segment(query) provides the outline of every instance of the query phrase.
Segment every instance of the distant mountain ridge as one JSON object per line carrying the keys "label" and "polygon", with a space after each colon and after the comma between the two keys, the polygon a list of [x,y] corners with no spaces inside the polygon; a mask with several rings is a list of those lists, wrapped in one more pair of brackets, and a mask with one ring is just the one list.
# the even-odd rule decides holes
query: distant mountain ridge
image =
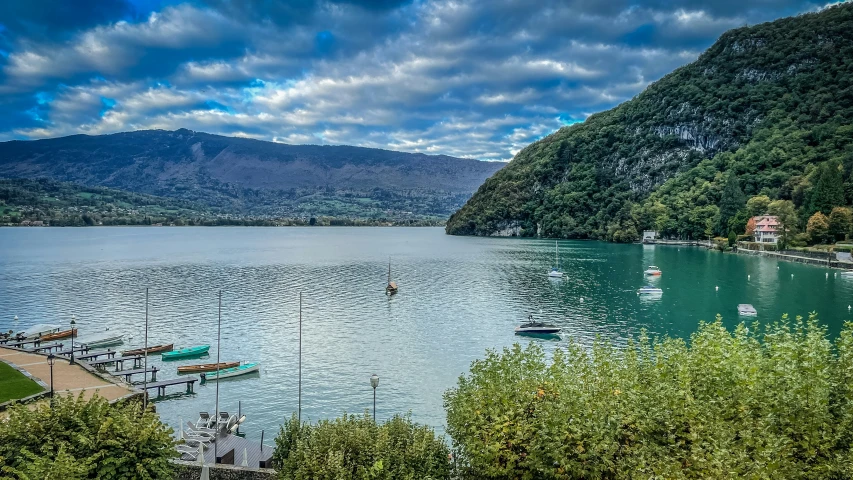
{"label": "distant mountain ridge", "polygon": [[147,130],[96,136],[80,135],[33,141],[11,141],[0,143],[0,176],[11,178],[44,178],[201,202],[211,206],[243,213],[279,215],[332,215],[368,217],[382,215],[446,216],[465,201],[483,181],[504,165],[468,159],[347,146],[292,145],[216,135],[180,129],[175,131]]}

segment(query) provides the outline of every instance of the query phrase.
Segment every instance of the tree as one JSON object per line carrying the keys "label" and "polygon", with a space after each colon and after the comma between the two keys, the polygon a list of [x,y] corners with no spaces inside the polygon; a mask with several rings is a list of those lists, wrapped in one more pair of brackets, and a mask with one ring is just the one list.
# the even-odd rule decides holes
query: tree
{"label": "tree", "polygon": [[152,411],[142,412],[140,403],[131,401],[112,406],[103,397],[97,396],[85,401],[82,394],[76,398],[70,395],[58,395],[54,400],[54,408],[42,403],[32,410],[30,405],[15,405],[9,410],[7,419],[0,428],[0,456],[5,463],[4,471],[15,472],[19,478],[60,478],[64,480],[75,480],[79,478],[118,479],[143,478],[154,480],[174,479],[170,459],[176,456],[172,429],[160,422],[158,415]]}
{"label": "tree", "polygon": [[755,231],[756,225],[755,217],[751,217],[748,221],[746,226],[745,229],[745,235],[749,236],[753,236]]}
{"label": "tree", "polygon": [[824,243],[828,240],[829,234],[829,221],[827,217],[820,212],[817,212],[810,217],[807,223],[807,227],[806,232],[810,237],[813,243]]}
{"label": "tree", "polygon": [[733,247],[737,242],[737,235],[734,229],[729,231],[728,240],[728,245],[729,247]]}
{"label": "tree", "polygon": [[432,429],[412,422],[410,417],[396,415],[380,425],[366,413],[361,416],[345,414],[341,417],[330,420],[322,420],[315,425],[306,423],[300,424],[295,414],[285,422],[275,440],[276,444],[273,460],[281,479],[314,478],[365,480],[422,479],[450,479],[449,449],[442,439],[436,436]]}
{"label": "tree", "polygon": [[827,338],[827,331],[812,314],[809,319],[783,320],[766,326],[740,324],[728,331],[719,316],[715,322],[701,324],[688,342],[673,338],[652,340],[644,333],[621,348],[597,340],[590,348],[573,342],[549,355],[536,343],[487,352],[485,358],[472,362],[469,375],[460,377],[455,387],[446,392],[447,430],[455,443],[461,478],[467,479],[680,478],[852,478],[853,452],[849,449],[853,420],[853,325],[846,324],[834,345]]}
{"label": "tree", "polygon": [[770,205],[771,200],[768,196],[764,195],[752,196],[747,202],[746,205],[747,216],[752,217],[767,214],[769,203]]}
{"label": "tree", "polygon": [[768,206],[768,213],[777,217],[781,234],[780,237],[780,248],[783,249],[788,245],[789,241],[797,232],[798,219],[793,202],[789,200],[778,200],[771,202]]}
{"label": "tree", "polygon": [[810,208],[809,213],[819,212],[830,212],[835,206],[841,206],[845,204],[845,199],[841,166],[838,162],[830,161],[821,165],[817,172],[817,179],[811,194]]}
{"label": "tree", "polygon": [[742,190],[737,176],[734,172],[730,172],[722,192],[719,207],[720,214],[719,223],[717,227],[717,232],[724,235],[729,229],[729,220],[736,216],[738,212],[744,207],[746,200],[745,196]]}
{"label": "tree", "polygon": [[851,229],[853,229],[853,213],[849,208],[843,207],[835,207],[832,210],[828,218],[829,224],[829,235],[836,241],[843,240],[851,233]]}

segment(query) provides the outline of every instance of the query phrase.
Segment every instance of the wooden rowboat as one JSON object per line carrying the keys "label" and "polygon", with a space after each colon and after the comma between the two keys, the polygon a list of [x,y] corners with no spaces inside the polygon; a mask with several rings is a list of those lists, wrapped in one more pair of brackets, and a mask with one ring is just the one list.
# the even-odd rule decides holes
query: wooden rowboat
{"label": "wooden rowboat", "polygon": [[[147,348],[148,354],[173,350],[173,344],[167,344],[165,345],[161,345],[151,346]],[[146,351],[145,347],[140,349],[128,350],[122,352],[122,356],[131,356],[144,355]]]}
{"label": "wooden rowboat", "polygon": [[43,341],[47,341],[60,339],[73,336],[71,335],[77,335],[77,329],[71,329],[63,331],[43,335],[39,338]]}
{"label": "wooden rowboat", "polygon": [[[215,371],[217,370],[217,363],[212,363],[210,364],[202,364],[182,366],[177,369],[178,373],[194,373]],[[239,366],[241,362],[237,361],[235,362],[219,362],[218,367],[221,371],[222,370]]]}

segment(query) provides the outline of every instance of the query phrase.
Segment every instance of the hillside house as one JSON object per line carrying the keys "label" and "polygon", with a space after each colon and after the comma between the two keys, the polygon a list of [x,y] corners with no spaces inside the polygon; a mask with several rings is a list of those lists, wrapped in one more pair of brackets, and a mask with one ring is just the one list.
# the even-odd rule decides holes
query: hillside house
{"label": "hillside house", "polygon": [[780,224],[776,216],[765,215],[753,217],[755,224],[755,229],[753,233],[756,242],[777,244],[780,231]]}

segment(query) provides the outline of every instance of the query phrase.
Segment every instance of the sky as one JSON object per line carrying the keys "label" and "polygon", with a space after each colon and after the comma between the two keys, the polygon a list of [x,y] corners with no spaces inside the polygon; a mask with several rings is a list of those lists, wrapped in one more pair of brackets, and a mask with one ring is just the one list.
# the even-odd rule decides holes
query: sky
{"label": "sky", "polygon": [[490,160],[508,160],[524,146],[556,130],[627,100],[676,67],[692,62],[726,30],[819,9],[827,0],[651,0],[642,2],[617,0],[458,0],[454,1],[348,0],[205,0],[183,1],[155,0],[3,0],[0,4],[0,140],[48,138],[82,133],[95,135],[143,129],[192,130],[295,144],[344,144]]}

